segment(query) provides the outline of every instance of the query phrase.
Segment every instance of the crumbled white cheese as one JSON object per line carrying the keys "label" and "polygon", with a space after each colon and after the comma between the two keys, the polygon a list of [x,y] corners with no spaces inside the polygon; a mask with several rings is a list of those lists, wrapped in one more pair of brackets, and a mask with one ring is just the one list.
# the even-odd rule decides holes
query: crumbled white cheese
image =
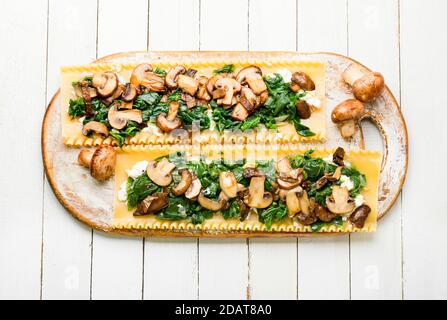
{"label": "crumbled white cheese", "polygon": [[164,135],[163,134],[159,128],[153,123],[148,122],[146,127],[141,130],[142,133],[147,133],[152,134],[158,136]]}
{"label": "crumbled white cheese", "polygon": [[118,200],[122,202],[123,202],[127,201],[127,197],[126,182],[124,182],[120,185],[120,189],[118,193]]}
{"label": "crumbled white cheese", "polygon": [[354,188],[354,184],[352,180],[347,176],[345,175],[341,175],[340,180],[342,182],[340,186],[342,187],[346,187],[348,190],[352,190]]}
{"label": "crumbled white cheese", "polygon": [[365,200],[363,195],[360,194],[358,195],[354,198],[355,204],[356,209],[358,207],[359,207],[364,204]]}
{"label": "crumbled white cheese", "polygon": [[306,94],[302,99],[308,103],[310,105],[314,106],[315,108],[319,108],[321,107],[321,103],[320,99],[316,96],[316,91],[314,90],[315,91],[310,91],[306,92]]}
{"label": "crumbled white cheese", "polygon": [[134,179],[135,179],[141,175],[145,172],[148,165],[148,161],[140,161],[136,163],[135,164],[130,170],[128,170],[126,168],[126,174],[127,172],[128,176]]}
{"label": "crumbled white cheese", "polygon": [[345,167],[352,167],[352,163],[348,161],[344,160],[344,162],[343,162]]}
{"label": "crumbled white cheese", "polygon": [[271,73],[266,76],[271,77],[275,77],[275,74],[277,74],[281,75],[285,83],[290,82],[291,82],[292,73],[287,69],[283,68],[277,70],[273,73]]}
{"label": "crumbled white cheese", "polygon": [[332,154],[322,159],[324,160],[324,161],[329,163],[330,164],[336,165],[335,164],[333,161],[333,156]]}
{"label": "crumbled white cheese", "polygon": [[79,121],[82,125],[86,117],[84,116],[82,117],[81,118],[80,116]]}

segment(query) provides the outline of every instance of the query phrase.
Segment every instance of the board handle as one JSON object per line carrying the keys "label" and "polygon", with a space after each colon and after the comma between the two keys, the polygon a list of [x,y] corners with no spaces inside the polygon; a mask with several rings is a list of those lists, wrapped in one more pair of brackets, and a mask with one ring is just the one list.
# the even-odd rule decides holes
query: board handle
{"label": "board handle", "polygon": [[[408,159],[408,139],[406,125],[398,104],[388,88],[386,88],[381,96],[373,102],[366,105],[366,113],[362,119],[368,119],[378,128],[383,140],[383,157],[379,181],[378,200],[378,216],[379,220],[392,206],[397,199],[401,191],[406,175]],[[384,95],[390,95],[385,100]]]}

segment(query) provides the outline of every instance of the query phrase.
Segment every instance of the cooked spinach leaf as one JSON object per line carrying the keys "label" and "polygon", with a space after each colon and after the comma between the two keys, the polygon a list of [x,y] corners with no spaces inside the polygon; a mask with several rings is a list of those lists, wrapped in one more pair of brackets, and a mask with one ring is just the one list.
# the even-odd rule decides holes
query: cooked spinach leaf
{"label": "cooked spinach leaf", "polygon": [[232,64],[227,64],[219,68],[214,70],[213,73],[215,74],[226,73],[230,73],[234,72],[235,68],[236,67]]}
{"label": "cooked spinach leaf", "polygon": [[161,188],[151,181],[149,177],[145,173],[134,179],[129,177],[127,181],[126,187],[127,195],[127,202],[129,210],[134,208],[143,200],[148,196],[156,192],[160,192]]}
{"label": "cooked spinach leaf", "polygon": [[287,206],[282,202],[273,202],[270,206],[264,209],[258,209],[258,217],[260,222],[265,224],[267,230],[270,230],[274,222],[278,222],[283,220],[287,215]]}
{"label": "cooked spinach leaf", "polygon": [[85,116],[86,112],[85,109],[85,105],[84,100],[80,97],[75,99],[70,99],[68,113],[71,118],[80,117]]}
{"label": "cooked spinach leaf", "polygon": [[201,130],[208,129],[210,126],[210,120],[208,116],[207,109],[204,105],[198,105],[189,109],[183,103],[179,110],[178,117],[182,121],[183,125],[186,129],[190,129],[195,120]]}

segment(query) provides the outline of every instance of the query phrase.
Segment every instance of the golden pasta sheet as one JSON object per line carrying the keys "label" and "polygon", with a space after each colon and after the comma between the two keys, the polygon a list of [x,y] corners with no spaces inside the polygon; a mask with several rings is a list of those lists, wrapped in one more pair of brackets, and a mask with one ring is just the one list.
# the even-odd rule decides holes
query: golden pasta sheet
{"label": "golden pasta sheet", "polygon": [[[246,163],[254,163],[258,160],[278,160],[287,155],[303,154],[308,150],[299,148],[295,145],[283,145],[272,148],[263,148],[247,146],[236,146],[229,149],[211,145],[200,147],[162,146],[129,146],[119,150],[116,167],[115,180],[114,213],[113,224],[114,228],[127,230],[134,229],[183,230],[253,231],[273,232],[313,232],[311,226],[305,226],[287,217],[280,222],[274,223],[269,231],[264,224],[258,221],[257,214],[252,212],[244,222],[234,218],[225,220],[220,213],[214,213],[213,217],[200,224],[193,224],[187,220],[175,221],[160,220],[154,215],[134,217],[133,210],[128,210],[126,201],[121,201],[119,194],[128,177],[126,170],[130,170],[138,161],[151,160],[178,152],[184,153],[184,157],[189,160],[201,157],[208,159],[218,159],[233,160],[246,159]],[[381,152],[357,150],[346,152],[345,159],[366,176],[366,186],[362,189],[361,194],[364,198],[365,203],[370,206],[371,211],[362,229],[355,228],[349,221],[342,222],[342,226],[331,224],[324,224],[318,232],[371,232],[376,230],[379,176],[382,157]],[[311,156],[325,158],[333,154],[334,150],[324,149],[316,149]]]}
{"label": "golden pasta sheet", "polygon": [[[199,62],[177,60],[170,63],[153,61],[144,61],[151,64],[154,68],[158,67],[167,71],[178,63],[188,68],[197,69],[199,74],[209,77],[213,75],[213,71],[225,64],[235,64],[235,74],[244,67],[251,65],[259,66],[262,70],[264,75],[272,75],[276,73],[289,75],[294,72],[299,71],[304,72],[312,78],[316,86],[313,96],[321,105],[317,108],[313,108],[310,119],[301,120],[303,125],[308,126],[315,135],[308,137],[299,136],[294,126],[286,122],[280,123],[277,130],[268,130],[264,128],[257,130],[249,130],[243,133],[231,132],[225,132],[221,134],[215,128],[204,130],[199,134],[193,135],[190,142],[203,144],[235,142],[247,144],[265,142],[271,143],[304,142],[320,141],[324,139],[326,134],[325,125],[325,64],[321,62],[290,60],[272,59],[253,59],[249,61],[241,60],[214,60]],[[102,144],[110,144],[117,145],[117,142],[110,137],[105,138],[97,137],[87,137],[82,134],[82,124],[79,118],[72,118],[68,115],[69,101],[76,98],[72,83],[99,72],[112,71],[117,74],[121,82],[129,82],[131,74],[137,64],[92,64],[83,66],[69,66],[61,68],[61,112],[62,132],[64,143],[70,146],[94,146]],[[150,124],[147,128],[133,137],[126,138],[125,144],[135,145],[158,144],[177,144],[181,139],[160,131],[154,124]]]}

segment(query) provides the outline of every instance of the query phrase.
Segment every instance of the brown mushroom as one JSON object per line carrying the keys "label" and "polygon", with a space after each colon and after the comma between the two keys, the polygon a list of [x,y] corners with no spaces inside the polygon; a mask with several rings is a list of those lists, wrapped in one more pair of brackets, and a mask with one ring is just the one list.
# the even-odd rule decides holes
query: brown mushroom
{"label": "brown mushroom", "polygon": [[108,121],[112,128],[119,130],[123,129],[126,125],[127,125],[128,121],[133,121],[138,123],[142,123],[142,114],[141,110],[135,109],[118,111],[115,107],[111,107],[108,113]]}
{"label": "brown mushroom", "polygon": [[342,137],[347,139],[351,138],[354,134],[356,130],[356,126],[358,121],[362,118],[365,113],[364,104],[358,100],[354,99],[349,99],[336,106],[332,112],[331,118],[333,122],[338,124],[341,132]]}
{"label": "brown mushroom", "polygon": [[316,204],[314,210],[315,213],[318,218],[319,219],[324,222],[331,222],[337,215],[334,213],[332,213],[329,211],[324,207],[318,204]]}
{"label": "brown mushroom", "polygon": [[303,191],[302,195],[299,197],[299,201],[301,210],[300,211],[296,216],[298,222],[304,225],[309,225],[317,221],[317,218],[311,202],[308,197],[307,191]]}
{"label": "brown mushroom", "polygon": [[116,100],[120,97],[124,90],[124,86],[119,84],[113,93],[113,94],[106,98],[103,98],[102,101],[106,106],[110,106],[113,103],[121,102],[121,100]]}
{"label": "brown mushroom", "polygon": [[230,116],[231,116],[231,118],[237,121],[243,121],[247,118],[249,114],[246,108],[240,103],[238,103],[234,108]]}
{"label": "brown mushroom", "polygon": [[182,122],[180,120],[177,116],[180,105],[177,101],[172,101],[169,105],[168,114],[167,114],[163,112],[158,115],[156,119],[156,123],[159,128],[163,131],[166,132],[170,132],[182,126]]}
{"label": "brown mushroom", "polygon": [[[225,77],[231,77],[227,74],[224,73],[220,74],[215,75],[208,79],[207,84],[206,83],[207,90],[210,95],[214,95],[213,94],[215,90],[215,85],[216,81]],[[213,97],[213,99],[217,99],[215,98]],[[224,96],[223,94],[222,97]]]}
{"label": "brown mushroom", "polygon": [[210,198],[205,197],[204,193],[203,191],[199,193],[198,197],[198,201],[199,203],[202,207],[211,211],[218,211],[222,209],[225,205],[227,203],[227,199],[225,195],[221,192],[217,201],[209,199]]}
{"label": "brown mushroom", "polygon": [[178,196],[183,194],[187,191],[191,184],[192,180],[192,174],[186,169],[182,169],[180,170],[179,171],[179,175],[180,173],[182,179],[181,180],[171,191],[175,196]]}
{"label": "brown mushroom", "polygon": [[298,100],[295,104],[298,116],[302,119],[307,119],[311,117],[311,109],[309,105],[306,101],[302,100]]}
{"label": "brown mushroom", "polygon": [[347,188],[336,185],[332,186],[332,194],[326,200],[326,205],[329,210],[333,213],[338,214],[346,214],[352,211],[355,207],[354,201],[350,200],[349,196],[349,192]]}
{"label": "brown mushroom", "polygon": [[139,64],[133,71],[130,79],[130,83],[136,88],[140,86],[140,85],[146,87],[150,91],[161,92],[165,91],[164,82],[164,78],[152,72],[153,69],[151,65],[147,64]]}
{"label": "brown mushroom", "polygon": [[291,79],[292,83],[294,83],[298,85],[302,90],[307,91],[311,91],[315,90],[315,84],[313,81],[306,73],[302,72],[294,72],[292,75]]}
{"label": "brown mushroom", "polygon": [[96,97],[97,97],[98,94],[96,89],[88,86],[88,82],[86,81],[80,81],[82,82],[77,82],[74,86],[75,93],[77,97],[81,97],[85,100],[86,94],[90,100]]}
{"label": "brown mushroom", "polygon": [[269,95],[268,90],[263,91],[258,97],[257,95],[257,106],[259,106],[265,104],[267,102]]}
{"label": "brown mushroom", "polygon": [[172,181],[172,172],[175,168],[175,164],[171,163],[167,158],[162,158],[159,162],[153,161],[149,161],[146,172],[148,177],[156,184],[163,187],[168,186]]}
{"label": "brown mushroom", "polygon": [[229,171],[225,171],[227,172],[220,172],[219,177],[219,182],[221,190],[224,192],[227,197],[231,198],[235,198],[237,195],[238,184],[236,179],[233,173]]}
{"label": "brown mushroom", "polygon": [[198,89],[199,84],[198,81],[191,77],[184,75],[180,74],[182,75],[178,75],[177,80],[178,87],[188,94],[192,96],[194,96]]}
{"label": "brown mushroom", "polygon": [[85,167],[90,169],[90,173],[92,177],[98,180],[103,181],[109,179],[113,174],[115,169],[116,157],[116,152],[114,148],[110,146],[106,145],[102,145],[97,148],[93,151],[87,149],[81,150],[78,156],[78,160],[79,164]]}
{"label": "brown mushroom", "polygon": [[244,87],[243,87],[240,94],[239,99],[240,102],[248,112],[249,113],[250,113],[254,112],[257,106],[257,97],[250,88]]}
{"label": "brown mushroom", "polygon": [[100,135],[105,138],[109,135],[109,131],[107,127],[107,126],[100,122],[94,121],[90,121],[84,125],[82,131],[83,135],[88,136],[93,133],[96,134]]}
{"label": "brown mushroom", "polygon": [[381,73],[368,71],[361,69],[357,66],[352,63],[344,72],[342,76],[345,82],[349,84],[352,88],[353,93],[356,98],[361,101],[367,103],[375,100],[382,92],[385,86],[385,82]]}
{"label": "brown mushroom", "polygon": [[356,227],[359,228],[363,228],[366,220],[368,216],[371,211],[371,208],[367,205],[361,205],[360,207],[356,208],[349,218],[350,222]]}
{"label": "brown mushroom", "polygon": [[247,196],[244,198],[244,202],[251,208],[258,208],[260,209],[268,207],[273,201],[273,196],[270,192],[266,192],[264,188],[265,176],[261,177],[253,177],[251,178]]}
{"label": "brown mushroom", "polygon": [[198,84],[199,82],[199,87],[196,95],[198,99],[207,101],[211,100],[211,97],[207,89],[208,78],[205,76],[201,76],[197,78]]}
{"label": "brown mushroom", "polygon": [[344,166],[344,161],[345,151],[342,147],[338,147],[333,154],[333,162],[339,166]]}
{"label": "brown mushroom", "polygon": [[201,190],[202,186],[202,185],[199,179],[194,177],[191,183],[191,184],[185,193],[185,197],[191,200],[196,198],[199,194]]}
{"label": "brown mushroom", "polygon": [[299,199],[295,191],[288,191],[286,194],[286,204],[288,211],[288,216],[292,218],[298,213],[301,211],[301,208]]}
{"label": "brown mushroom", "polygon": [[136,89],[132,84],[128,83],[129,84],[126,84],[123,91],[122,96],[121,96],[123,101],[130,102],[134,100],[137,94],[137,90]]}
{"label": "brown mushroom", "polygon": [[250,65],[240,70],[236,76],[236,81],[237,81],[241,84],[245,84],[247,76],[251,74],[257,74],[261,76],[262,78],[262,71],[259,67],[252,65]]}
{"label": "brown mushroom", "polygon": [[251,73],[246,75],[246,81],[252,90],[255,95],[259,95],[263,92],[267,90],[266,84],[265,83],[261,75],[257,73]]}
{"label": "brown mushroom", "polygon": [[265,175],[265,174],[257,169],[250,167],[246,167],[248,168],[244,168],[243,173],[243,177],[247,179],[249,179],[253,177],[264,177]]}
{"label": "brown mushroom", "polygon": [[171,89],[174,89],[178,87],[178,82],[177,82],[179,74],[183,74],[186,72],[186,68],[184,66],[178,65],[170,69],[170,71],[166,74],[165,81],[166,86]]}
{"label": "brown mushroom", "polygon": [[214,86],[218,89],[223,89],[225,92],[225,96],[217,101],[218,104],[228,105],[232,105],[233,101],[233,95],[241,90],[241,86],[239,82],[232,78],[222,78],[217,80]]}
{"label": "brown mushroom", "polygon": [[92,79],[92,86],[96,88],[99,95],[103,97],[108,97],[112,95],[117,87],[118,87],[118,78],[116,74],[110,71],[106,71],[108,72],[94,74],[94,75]]}
{"label": "brown mushroom", "polygon": [[197,103],[196,98],[186,93],[183,93],[182,96],[182,101],[183,99],[186,103],[187,108],[189,109],[197,105]]}
{"label": "brown mushroom", "polygon": [[150,195],[137,205],[137,208],[133,214],[135,216],[141,216],[145,215],[154,214],[161,210],[167,206],[168,206],[168,197],[167,193],[163,192],[157,192]]}

